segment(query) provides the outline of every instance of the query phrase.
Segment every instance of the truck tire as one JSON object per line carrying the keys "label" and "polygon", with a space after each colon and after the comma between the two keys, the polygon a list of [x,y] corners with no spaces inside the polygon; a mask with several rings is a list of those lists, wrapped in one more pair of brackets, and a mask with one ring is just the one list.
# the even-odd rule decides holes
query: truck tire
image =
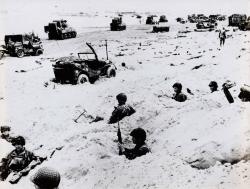
{"label": "truck tire", "polygon": [[78,76],[77,83],[78,84],[82,84],[90,82],[89,81],[89,79],[87,75],[85,74],[81,74]]}
{"label": "truck tire", "polygon": [[112,66],[110,66],[107,70],[107,74],[106,72],[107,76],[107,77],[111,78],[109,77],[115,77],[116,75],[116,71],[114,67]]}
{"label": "truck tire", "polygon": [[24,51],[21,49],[19,49],[19,51],[18,49],[16,53],[17,57],[22,58],[24,55]]}

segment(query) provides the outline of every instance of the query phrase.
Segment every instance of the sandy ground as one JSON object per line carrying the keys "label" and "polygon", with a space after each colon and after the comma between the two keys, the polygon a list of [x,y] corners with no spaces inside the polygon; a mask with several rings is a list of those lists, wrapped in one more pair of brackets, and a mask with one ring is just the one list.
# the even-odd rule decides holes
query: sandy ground
{"label": "sandy ground", "polygon": [[[97,28],[90,32],[86,32],[86,28],[78,27],[78,38],[61,41],[47,40],[45,34],[41,34],[45,51],[42,56],[18,58],[14,57],[4,57],[0,62],[0,76],[1,88],[0,93],[1,125],[7,124],[11,126],[13,135],[23,135],[27,141],[26,147],[38,155],[49,155],[58,147],[53,156],[33,170],[16,185],[11,185],[7,182],[0,183],[7,188],[24,189],[34,188],[28,178],[41,166],[51,166],[60,171],[62,178],[60,189],[99,188],[117,189],[122,188],[176,188],[233,189],[238,188],[247,189],[250,185],[250,126],[249,122],[250,104],[241,102],[237,97],[241,86],[250,82],[250,32],[233,31],[230,27],[225,46],[219,49],[218,32],[193,32],[194,25],[190,24],[183,25],[173,22],[169,33],[151,33],[152,26],[133,24],[129,25],[126,31],[118,32],[110,32],[108,27]],[[84,42],[91,42],[101,57],[105,58],[104,40],[108,40],[109,57],[117,67],[117,77],[109,79],[103,77],[94,84],[78,85],[61,85],[51,81],[54,77],[52,66],[53,59],[83,51],[87,48]],[[125,92],[128,97],[128,102],[138,111],[133,115],[123,120],[121,124],[122,135],[126,145],[131,145],[130,131],[134,128],[141,127],[147,131],[148,137],[147,142],[153,152],[129,162],[124,156],[118,156],[117,139],[117,125],[108,125],[107,121],[116,103],[115,96],[121,92]],[[208,85],[211,80],[217,81],[220,87],[227,79],[237,84],[230,90],[236,103],[229,104],[221,90],[211,95]],[[182,104],[160,95],[166,94],[172,95],[173,91],[172,86],[177,81],[183,83],[183,92],[188,95],[188,100]],[[82,117],[77,124],[73,121],[85,108],[90,115],[105,117],[104,121],[89,124],[89,119]],[[210,166],[206,169],[200,169],[192,168],[188,162],[198,159],[200,164]],[[195,95],[190,95],[185,91],[188,87]],[[226,163],[222,164],[223,160],[227,162],[240,161],[235,164]],[[177,33],[186,30],[193,31],[189,33]],[[127,68],[121,66],[122,62],[126,62]],[[197,69],[192,69],[196,66],[201,66]]]}

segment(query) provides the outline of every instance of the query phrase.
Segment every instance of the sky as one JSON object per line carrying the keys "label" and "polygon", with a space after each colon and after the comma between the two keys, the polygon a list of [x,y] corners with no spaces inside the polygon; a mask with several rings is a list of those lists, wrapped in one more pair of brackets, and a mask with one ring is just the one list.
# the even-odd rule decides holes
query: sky
{"label": "sky", "polygon": [[8,11],[19,9],[17,10],[24,9],[22,10],[36,9],[39,11],[55,11],[56,9],[66,11],[125,11],[167,11],[178,14],[183,12],[187,13],[196,12],[206,12],[211,13],[215,12],[228,13],[245,13],[250,14],[250,0],[0,0],[1,7],[1,11],[6,10],[10,10]]}

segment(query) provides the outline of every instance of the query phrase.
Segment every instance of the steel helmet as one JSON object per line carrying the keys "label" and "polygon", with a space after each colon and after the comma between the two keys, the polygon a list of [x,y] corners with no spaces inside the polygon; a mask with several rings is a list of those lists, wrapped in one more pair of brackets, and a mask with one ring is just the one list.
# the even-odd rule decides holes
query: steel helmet
{"label": "steel helmet", "polygon": [[39,187],[48,189],[52,189],[58,187],[58,186],[60,182],[60,173],[57,171],[51,168],[47,167],[42,167],[44,168],[40,168],[31,179],[32,182]]}
{"label": "steel helmet", "polygon": [[12,143],[13,146],[18,145],[20,145],[24,146],[25,145],[25,141],[24,137],[20,136],[19,136],[15,138],[14,138],[11,143]]}
{"label": "steel helmet", "polygon": [[127,97],[125,93],[121,93],[117,95],[116,98],[118,101],[125,102],[127,101]]}
{"label": "steel helmet", "polygon": [[177,82],[173,85],[173,88],[178,88],[176,89],[182,90],[182,84]]}
{"label": "steel helmet", "polygon": [[216,81],[212,81],[209,83],[209,87],[216,87],[217,89],[218,85]]}
{"label": "steel helmet", "polygon": [[1,126],[1,132],[10,131],[10,127],[8,126]]}
{"label": "steel helmet", "polygon": [[144,142],[146,139],[146,133],[144,129],[140,128],[137,128],[133,130],[132,131],[130,134],[130,136],[137,138],[141,138]]}

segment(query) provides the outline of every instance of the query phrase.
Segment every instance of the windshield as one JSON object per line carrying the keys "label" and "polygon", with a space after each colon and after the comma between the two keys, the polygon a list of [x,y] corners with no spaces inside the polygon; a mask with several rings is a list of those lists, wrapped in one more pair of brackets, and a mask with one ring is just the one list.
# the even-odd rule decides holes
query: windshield
{"label": "windshield", "polygon": [[89,60],[95,60],[96,58],[95,59],[95,54],[91,53],[78,53],[78,55],[80,59]]}

